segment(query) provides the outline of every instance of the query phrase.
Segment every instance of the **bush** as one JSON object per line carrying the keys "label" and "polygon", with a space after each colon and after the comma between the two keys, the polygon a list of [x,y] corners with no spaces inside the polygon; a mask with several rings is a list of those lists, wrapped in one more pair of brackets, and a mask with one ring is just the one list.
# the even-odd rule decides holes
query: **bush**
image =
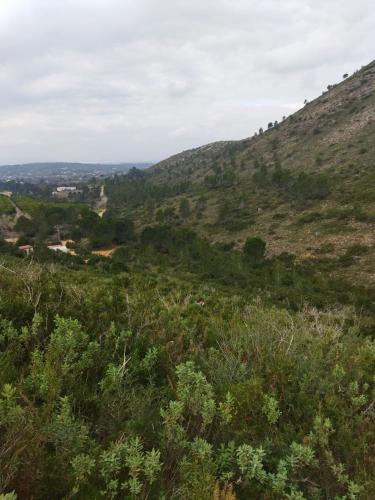
{"label": "bush", "polygon": [[243,252],[249,262],[254,265],[261,263],[264,259],[265,256],[266,244],[261,238],[257,237],[247,239],[244,245]]}

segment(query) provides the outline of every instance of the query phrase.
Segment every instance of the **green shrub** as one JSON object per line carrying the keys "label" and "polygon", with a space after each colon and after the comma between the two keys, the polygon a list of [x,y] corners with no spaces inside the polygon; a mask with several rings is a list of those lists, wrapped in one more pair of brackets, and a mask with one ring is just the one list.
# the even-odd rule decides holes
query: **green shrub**
{"label": "green shrub", "polygon": [[253,264],[258,264],[263,261],[265,256],[266,244],[261,238],[257,237],[248,238],[245,243],[243,248],[243,252],[249,262]]}

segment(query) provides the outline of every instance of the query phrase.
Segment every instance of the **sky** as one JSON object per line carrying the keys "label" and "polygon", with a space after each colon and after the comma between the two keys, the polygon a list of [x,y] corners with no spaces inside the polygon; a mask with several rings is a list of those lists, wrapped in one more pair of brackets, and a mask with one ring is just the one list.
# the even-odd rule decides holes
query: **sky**
{"label": "sky", "polygon": [[0,164],[40,161],[79,161],[86,162],[157,161],[184,150],[218,140],[239,139],[250,136],[260,127],[292,113],[303,105],[303,101],[320,95],[327,85],[340,81],[344,73],[351,73],[375,58],[375,0],[54,0],[0,0]]}

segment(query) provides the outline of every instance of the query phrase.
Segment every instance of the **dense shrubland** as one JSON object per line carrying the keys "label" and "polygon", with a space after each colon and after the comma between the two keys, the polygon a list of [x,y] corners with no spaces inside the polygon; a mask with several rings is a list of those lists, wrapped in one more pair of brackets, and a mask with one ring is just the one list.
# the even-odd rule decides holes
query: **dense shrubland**
{"label": "dense shrubland", "polygon": [[112,179],[107,179],[106,186],[106,190],[109,195],[111,202],[113,206],[125,206],[129,208],[133,208],[151,202],[159,201],[171,197],[187,192],[191,186],[190,181],[182,181],[177,183],[171,182],[163,182],[161,183],[153,182],[152,174],[133,168],[126,175],[120,176],[115,175]]}
{"label": "dense shrubland", "polygon": [[19,196],[31,196],[34,198],[46,198],[50,192],[49,186],[38,183],[31,183],[24,180],[20,182],[21,181],[12,180],[4,181],[0,180],[0,191],[13,192],[11,193],[16,194]]}
{"label": "dense shrubland", "polygon": [[[18,498],[189,498],[193,499],[304,498],[371,498],[375,495],[374,471],[375,428],[374,385],[375,346],[371,331],[364,330],[362,314],[371,314],[371,305],[362,303],[357,310],[333,305],[338,302],[354,303],[359,291],[342,291],[307,270],[299,269],[288,256],[267,261],[262,240],[248,241],[244,254],[209,245],[190,231],[162,226],[145,229],[139,240],[119,249],[112,260],[94,258],[85,265],[77,258],[53,256],[53,262],[36,253],[33,263],[2,253],[0,280],[0,491],[17,493]],[[197,299],[204,297],[205,306],[196,305]],[[305,304],[316,302],[320,310]]]}
{"label": "dense shrubland", "polygon": [[[171,273],[198,285],[202,283],[226,288],[232,293],[240,293],[248,298],[260,294],[267,302],[296,310],[300,309],[305,303],[318,307],[340,303],[346,305],[353,305],[357,311],[362,311],[362,325],[373,324],[372,315],[374,311],[375,292],[373,288],[351,284],[340,279],[332,277],[337,268],[350,265],[356,256],[367,251],[366,247],[354,247],[337,259],[328,259],[318,255],[312,262],[298,263],[292,254],[284,253],[272,258],[267,258],[265,241],[257,237],[246,240],[242,248],[237,250],[233,248],[233,244],[212,244],[189,229],[164,224],[148,226],[138,235],[134,232],[133,224],[129,220],[112,218],[111,214],[102,219],[89,210],[81,213],[73,234],[77,242],[70,245],[78,255],[70,256],[48,250],[44,241],[35,241],[33,259],[41,262],[62,263],[70,269],[84,266],[85,261],[87,266],[112,273],[121,272],[147,272],[153,274]],[[111,259],[102,258],[91,254],[93,248],[102,247],[110,244],[117,244],[117,248]],[[13,246],[0,241],[0,252],[23,255]]]}

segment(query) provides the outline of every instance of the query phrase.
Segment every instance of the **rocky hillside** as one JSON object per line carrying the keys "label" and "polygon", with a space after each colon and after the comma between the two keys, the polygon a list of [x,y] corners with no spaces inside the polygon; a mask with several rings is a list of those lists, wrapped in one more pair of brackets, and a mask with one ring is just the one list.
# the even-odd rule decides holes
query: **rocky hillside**
{"label": "rocky hillside", "polygon": [[[212,161],[220,161],[228,158],[233,159],[242,166],[254,167],[254,156],[262,156],[263,161],[273,165],[276,152],[280,161],[285,162],[289,168],[293,168],[317,170],[317,155],[321,155],[318,164],[323,169],[335,166],[340,162],[346,162],[352,159],[358,160],[358,154],[364,154],[364,145],[372,136],[375,114],[375,61],[339,84],[330,86],[321,96],[310,103],[306,103],[304,108],[286,118],[280,123],[269,124],[263,129],[267,132],[256,133],[254,137],[240,141],[223,141],[210,144],[175,155],[149,169],[160,175],[175,176],[192,175],[190,167],[195,167],[195,174],[202,176],[212,169]],[[365,158],[360,157],[362,163]]]}
{"label": "rocky hillside", "polygon": [[248,236],[260,236],[266,241],[269,255],[287,252],[295,255],[298,260],[311,260],[322,263],[328,269],[361,280],[375,282],[375,61],[350,76],[346,75],[341,83],[330,86],[314,101],[306,103],[302,109],[281,121],[268,124],[251,137],[240,141],[217,142],[178,154],[148,169],[148,175],[142,177],[142,197],[131,200],[126,194],[131,179],[124,179],[111,191],[112,206],[132,215],[139,227],[155,222],[164,222],[191,227],[215,242],[222,242],[240,247]]}

